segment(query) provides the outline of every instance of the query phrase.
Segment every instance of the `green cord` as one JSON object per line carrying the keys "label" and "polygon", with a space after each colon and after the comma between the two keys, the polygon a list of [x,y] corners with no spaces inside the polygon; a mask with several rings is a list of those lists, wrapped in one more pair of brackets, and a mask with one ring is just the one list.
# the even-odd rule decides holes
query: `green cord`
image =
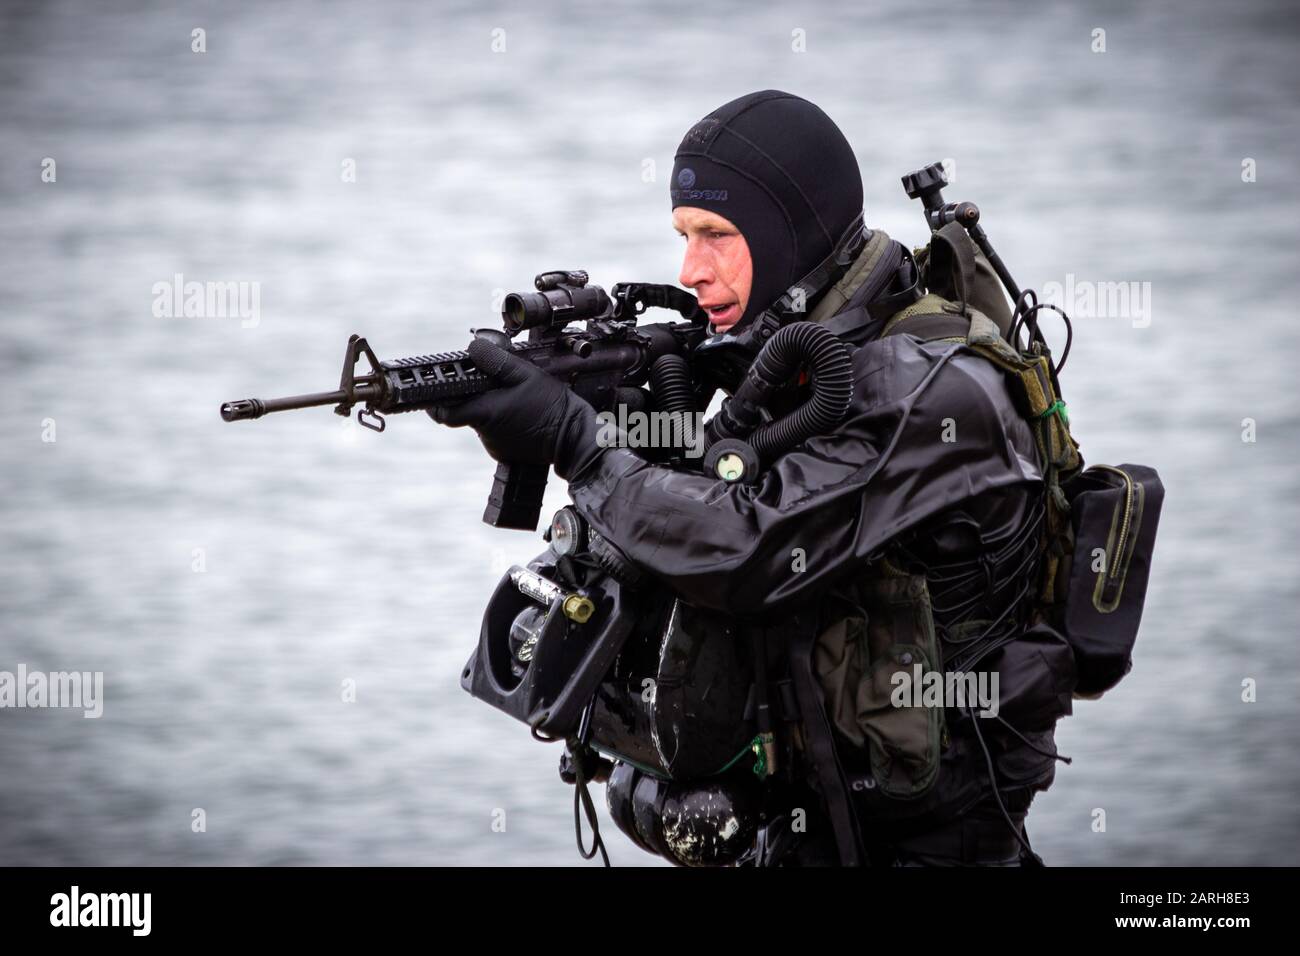
{"label": "green cord", "polygon": [[1069,421],[1067,411],[1067,407],[1065,402],[1057,398],[1045,411],[1040,414],[1039,418],[1045,418],[1054,413],[1058,414],[1064,424],[1068,425]]}
{"label": "green cord", "polygon": [[753,751],[755,743],[759,738],[756,738],[748,743],[730,760],[713,775],[717,775],[725,772],[733,766],[745,755]]}
{"label": "green cord", "polygon": [[767,775],[767,765],[766,756],[763,746],[765,738],[763,734],[758,734],[749,743],[716,773],[720,774],[726,772],[748,753],[754,753],[756,761],[752,769],[756,776],[763,780]]}
{"label": "green cord", "polygon": [[761,733],[755,737],[750,746],[756,756],[756,761],[752,771],[761,780],[768,776],[768,766],[765,745],[773,740],[773,735],[769,733]]}

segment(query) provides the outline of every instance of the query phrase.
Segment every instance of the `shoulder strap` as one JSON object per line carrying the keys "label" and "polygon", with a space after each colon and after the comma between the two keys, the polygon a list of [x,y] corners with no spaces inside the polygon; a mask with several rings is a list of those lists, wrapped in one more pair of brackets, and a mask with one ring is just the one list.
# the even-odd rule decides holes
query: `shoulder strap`
{"label": "shoulder strap", "polygon": [[1009,378],[1013,394],[1034,435],[1043,466],[1047,501],[1043,543],[1044,563],[1039,600],[1048,607],[1060,600],[1058,570],[1064,557],[1073,549],[1069,504],[1061,486],[1085,465],[1077,442],[1070,433],[1065,404],[1055,387],[1048,356],[1021,353],[1003,338],[992,321],[976,312],[967,340],[969,348],[1005,370]]}
{"label": "shoulder strap", "polygon": [[950,222],[932,235],[929,260],[929,288],[941,293],[957,302],[963,313],[967,311],[974,285],[976,265],[973,246],[963,226],[956,222]]}
{"label": "shoulder strap", "polygon": [[833,733],[823,706],[822,692],[812,668],[813,650],[817,634],[804,623],[789,644],[790,666],[799,709],[804,719],[806,756],[816,777],[826,804],[841,866],[861,866],[864,862],[864,846],[843,769],[835,752]]}
{"label": "shoulder strap", "polygon": [[808,321],[822,323],[848,307],[859,304],[862,295],[874,297],[893,273],[901,257],[901,244],[891,239],[881,230],[876,229],[859,253],[857,258],[808,315]]}
{"label": "shoulder strap", "polygon": [[818,323],[849,344],[859,345],[878,334],[888,319],[920,297],[918,273],[912,254],[906,247],[877,230],[853,268],[831,289],[809,317],[809,321]]}
{"label": "shoulder strap", "polygon": [[1012,316],[1001,280],[987,259],[962,226],[951,222],[930,236],[930,244],[916,253],[929,289],[967,307],[979,310],[992,320],[1006,339],[1010,336]]}
{"label": "shoulder strap", "polygon": [[931,292],[898,313],[887,322],[881,334],[882,337],[904,333],[913,335],[925,341],[948,339],[966,341],[970,326],[970,317],[949,311],[943,307],[952,305],[947,301]]}

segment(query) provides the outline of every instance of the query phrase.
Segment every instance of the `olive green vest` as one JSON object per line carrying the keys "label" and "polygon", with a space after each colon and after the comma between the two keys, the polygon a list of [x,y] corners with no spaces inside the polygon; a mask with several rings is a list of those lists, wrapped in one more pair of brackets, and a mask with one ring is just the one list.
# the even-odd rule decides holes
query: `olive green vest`
{"label": "olive green vest", "polygon": [[[820,635],[814,649],[814,671],[821,683],[828,720],[855,746],[868,748],[875,785],[886,795],[905,800],[921,797],[934,785],[948,738],[943,706],[896,706],[894,674],[939,671],[942,665],[925,576],[903,573],[884,560],[876,562],[847,595],[847,606]],[[1059,485],[1083,467],[1078,446],[1070,434],[1064,404],[1056,390],[1049,356],[1016,349],[1010,341],[1011,313],[996,274],[961,227],[954,223],[934,235],[930,246],[915,253],[928,293],[887,320],[881,336],[908,333],[926,341],[951,341],[962,344],[1005,371],[1018,409],[1036,435],[1049,503],[1042,542],[1040,607],[1062,600],[1061,557],[1072,549],[1068,508]]]}

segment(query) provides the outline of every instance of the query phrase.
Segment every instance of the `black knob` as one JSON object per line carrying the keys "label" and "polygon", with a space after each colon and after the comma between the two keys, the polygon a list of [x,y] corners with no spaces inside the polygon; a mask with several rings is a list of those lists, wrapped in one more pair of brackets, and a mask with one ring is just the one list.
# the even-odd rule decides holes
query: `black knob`
{"label": "black knob", "polygon": [[948,183],[942,163],[933,163],[902,177],[902,183],[909,198],[924,198],[932,193],[945,187]]}

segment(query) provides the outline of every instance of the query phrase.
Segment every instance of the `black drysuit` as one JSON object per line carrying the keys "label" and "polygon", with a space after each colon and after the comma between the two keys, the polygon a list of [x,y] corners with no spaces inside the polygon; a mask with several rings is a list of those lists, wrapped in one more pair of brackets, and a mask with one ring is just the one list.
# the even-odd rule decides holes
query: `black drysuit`
{"label": "black drysuit", "polygon": [[[989,801],[987,744],[999,788],[1026,809],[1033,791],[1050,786],[1054,770],[1053,730],[1057,718],[1070,712],[1074,660],[1062,637],[1048,629],[1022,626],[1034,578],[1035,520],[1041,516],[1043,479],[1033,434],[1013,403],[1004,373],[965,345],[898,334],[868,341],[853,354],[855,384],[850,411],[834,434],[811,438],[776,460],[755,485],[732,484],[647,463],[627,449],[607,449],[569,484],[574,505],[598,532],[689,603],[739,616],[777,617],[788,608],[816,603],[881,555],[913,563],[928,573],[945,663],[957,657],[1000,672],[1001,719],[976,727],[966,713],[948,711],[952,741],[946,746],[935,791],[909,811],[910,824],[887,820],[885,838],[934,827]],[[1012,628],[981,657],[956,640],[958,620],[999,618]],[[998,549],[998,543],[1018,540],[1029,545],[1015,549]]]}
{"label": "black drysuit", "polygon": [[[990,491],[1018,488],[1027,502],[1040,494],[1041,477],[1031,430],[1013,406],[1000,370],[965,348],[946,343],[924,344],[906,334],[871,341],[854,354],[855,387],[850,412],[834,435],[814,437],[776,460],[755,486],[736,484],[650,465],[626,449],[608,449],[569,486],[576,507],[603,536],[691,603],[735,614],[755,614],[815,598],[893,538],[959,502],[979,511],[979,497]],[[802,550],[806,571],[792,571],[795,549]]]}

